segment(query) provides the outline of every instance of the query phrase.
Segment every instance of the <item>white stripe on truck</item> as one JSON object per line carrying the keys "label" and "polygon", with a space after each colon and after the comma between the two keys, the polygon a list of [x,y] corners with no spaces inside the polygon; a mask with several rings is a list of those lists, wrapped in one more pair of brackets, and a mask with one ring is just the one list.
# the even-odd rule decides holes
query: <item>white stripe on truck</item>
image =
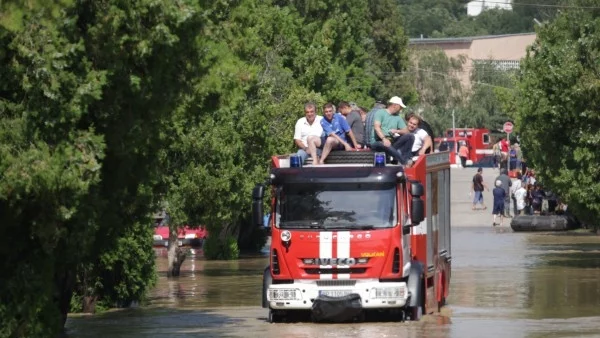
{"label": "white stripe on truck", "polygon": [[[319,258],[332,258],[333,251],[332,240],[332,232],[321,232],[319,236],[320,239],[319,244]],[[333,279],[332,274],[320,274],[320,279]],[[330,269],[333,267],[330,265],[320,265],[320,269]]]}
{"label": "white stripe on truck", "polygon": [[[337,258],[350,258],[350,231],[341,231],[337,233]],[[338,274],[337,277],[339,279],[350,279],[350,274]],[[337,267],[341,269],[350,267],[347,265],[338,265]]]}

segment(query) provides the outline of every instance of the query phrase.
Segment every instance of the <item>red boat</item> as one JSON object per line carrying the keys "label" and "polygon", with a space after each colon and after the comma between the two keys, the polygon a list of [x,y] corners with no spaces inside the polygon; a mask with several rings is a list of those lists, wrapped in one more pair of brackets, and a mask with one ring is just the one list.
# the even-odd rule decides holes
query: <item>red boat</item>
{"label": "red boat", "polygon": [[[178,230],[178,245],[181,246],[200,247],[208,234],[205,226],[193,227],[186,225]],[[169,227],[168,225],[170,218],[164,211],[155,215],[154,216],[154,225],[153,246],[158,247],[168,247],[169,231]]]}

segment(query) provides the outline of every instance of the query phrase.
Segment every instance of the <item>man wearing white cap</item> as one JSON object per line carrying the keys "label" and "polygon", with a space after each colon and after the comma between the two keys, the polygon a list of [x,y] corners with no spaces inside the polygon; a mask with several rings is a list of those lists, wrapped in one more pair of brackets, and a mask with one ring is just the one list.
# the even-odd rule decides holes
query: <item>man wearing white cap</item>
{"label": "man wearing white cap", "polygon": [[411,138],[414,142],[414,136],[408,130],[404,121],[398,114],[406,107],[400,97],[394,96],[388,102],[387,108],[383,109],[378,109],[371,111],[368,115],[365,123],[366,129],[366,143],[375,151],[382,151],[391,156],[404,166],[410,163],[412,142],[405,142],[407,149],[395,149],[392,145],[394,137],[397,134],[404,138]]}

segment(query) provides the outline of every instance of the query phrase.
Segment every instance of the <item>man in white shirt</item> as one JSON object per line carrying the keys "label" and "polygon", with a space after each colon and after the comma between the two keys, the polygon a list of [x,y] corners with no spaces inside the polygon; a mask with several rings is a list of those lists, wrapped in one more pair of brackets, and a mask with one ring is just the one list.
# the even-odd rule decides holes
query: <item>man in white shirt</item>
{"label": "man in white shirt", "polygon": [[323,133],[323,129],[320,122],[321,122],[322,116],[316,115],[316,105],[313,103],[306,103],[304,106],[305,117],[300,118],[295,125],[294,141],[299,150],[298,150],[297,155],[301,157],[303,164],[310,155],[314,161],[317,161],[321,151],[321,137]]}
{"label": "man in white shirt", "polygon": [[431,137],[425,130],[418,127],[421,121],[419,117],[413,114],[408,121],[407,126],[408,130],[415,135],[415,136],[412,148],[412,155],[417,156],[422,155],[426,153],[427,149],[432,147],[432,141]]}
{"label": "man in white shirt", "polygon": [[526,190],[523,186],[520,181],[518,181],[514,183],[520,187],[514,192],[514,196],[516,201],[517,213],[517,215],[525,215],[524,211],[526,204],[525,199],[527,195],[527,191]]}
{"label": "man in white shirt", "polygon": [[522,175],[518,174],[517,178],[511,180],[510,191],[510,196],[512,201],[513,211],[513,215],[518,215],[518,211],[515,193],[520,187],[521,189],[521,182]]}

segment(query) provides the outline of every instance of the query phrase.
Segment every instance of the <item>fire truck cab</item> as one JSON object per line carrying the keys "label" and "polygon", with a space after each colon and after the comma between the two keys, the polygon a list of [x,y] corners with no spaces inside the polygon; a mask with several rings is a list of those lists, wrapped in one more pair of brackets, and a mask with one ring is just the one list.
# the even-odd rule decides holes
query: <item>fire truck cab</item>
{"label": "fire truck cab", "polygon": [[489,129],[483,128],[457,128],[453,129],[447,129],[443,137],[437,138],[434,139],[435,149],[442,151],[450,150],[450,164],[459,164],[458,152],[461,143],[465,143],[469,150],[469,156],[466,165],[472,165],[480,161],[485,157],[493,154]]}
{"label": "fire truck cab", "polygon": [[366,311],[386,312],[399,320],[418,320],[424,314],[440,310],[449,293],[451,259],[450,234],[450,179],[449,152],[439,152],[419,157],[411,168],[385,163],[385,156],[371,151],[348,152],[338,151],[331,154],[326,165],[302,165],[292,156],[273,156],[271,174],[266,184],[258,184],[253,191],[253,221],[258,227],[263,225],[263,201],[268,185],[271,216],[269,223],[271,230],[270,263],[263,275],[263,307],[269,308],[269,322],[282,321],[298,311],[309,312],[314,321],[340,321],[364,318]]}

